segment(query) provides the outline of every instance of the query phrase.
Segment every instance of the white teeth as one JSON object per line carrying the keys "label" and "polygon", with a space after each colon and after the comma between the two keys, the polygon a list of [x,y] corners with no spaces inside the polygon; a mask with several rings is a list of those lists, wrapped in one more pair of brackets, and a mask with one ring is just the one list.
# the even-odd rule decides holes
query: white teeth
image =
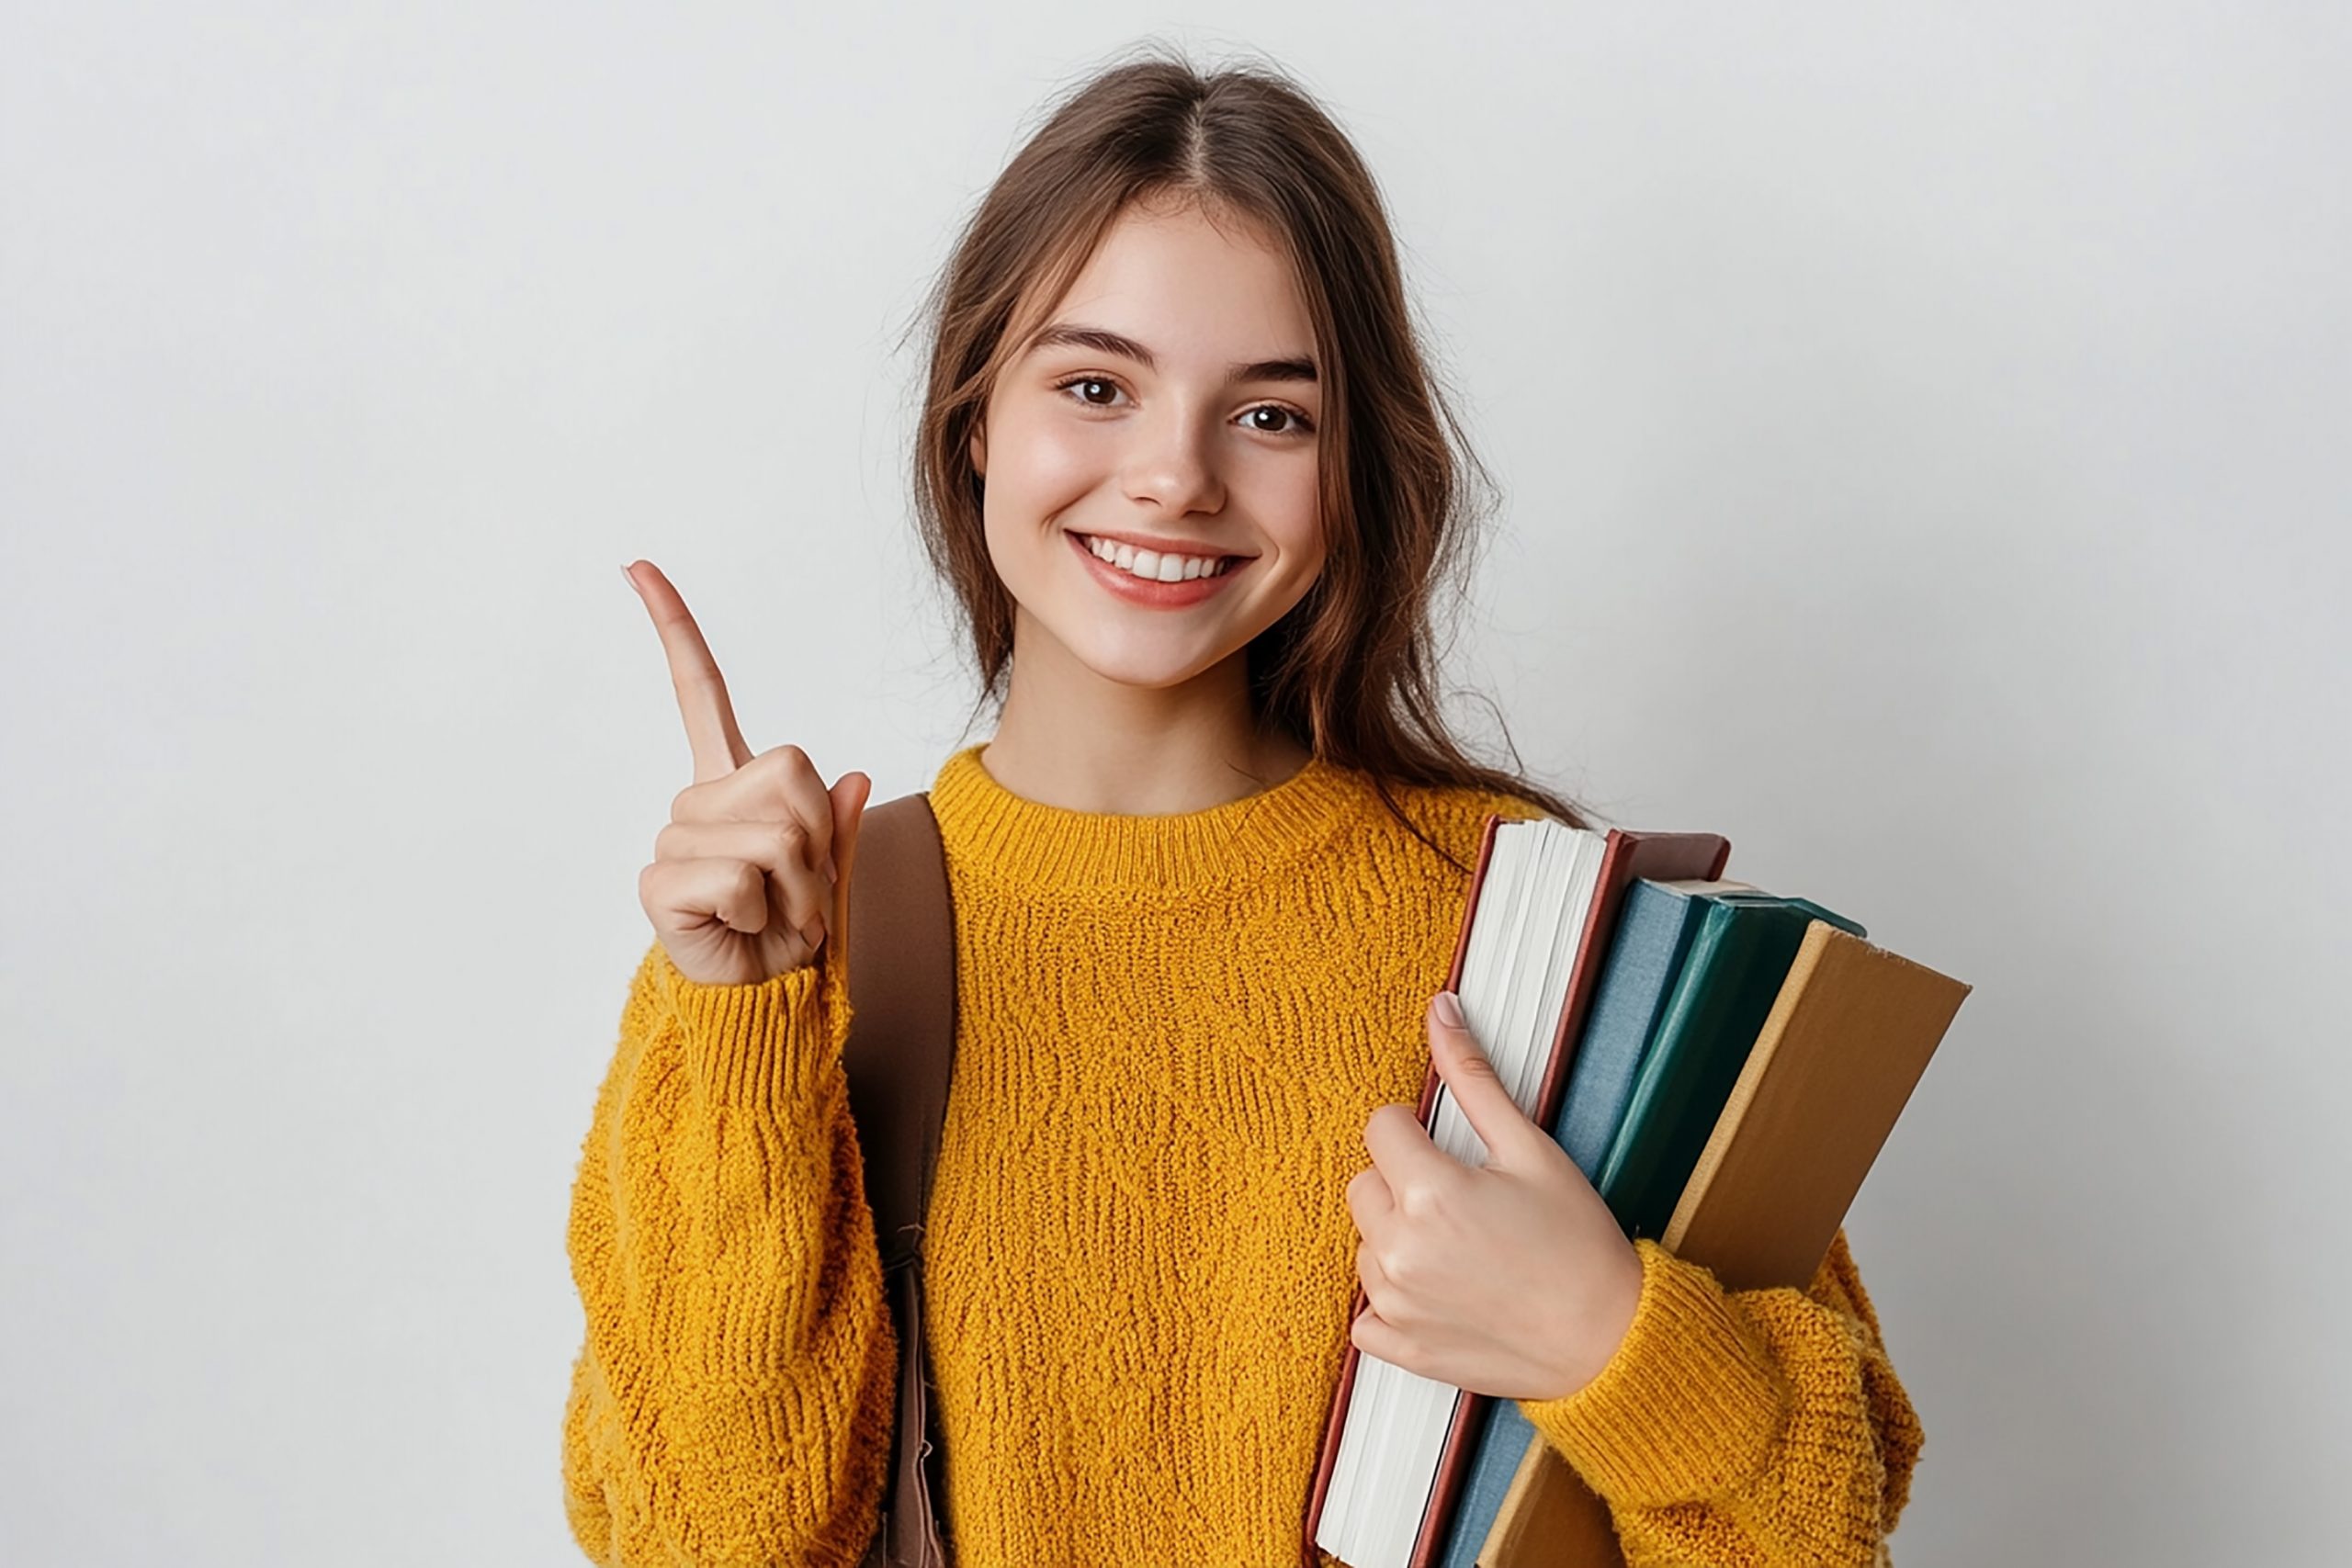
{"label": "white teeth", "polygon": [[1165,555],[1088,536],[1084,540],[1091,553],[1129,573],[1148,580],[1170,582],[1221,574],[1225,568],[1225,560]]}

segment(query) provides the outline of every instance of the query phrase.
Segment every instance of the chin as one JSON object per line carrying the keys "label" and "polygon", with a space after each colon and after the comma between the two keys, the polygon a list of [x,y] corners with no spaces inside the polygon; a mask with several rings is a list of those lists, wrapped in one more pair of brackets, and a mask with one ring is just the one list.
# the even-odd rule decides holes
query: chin
{"label": "chin", "polygon": [[1175,648],[1151,638],[1125,639],[1099,635],[1099,628],[1087,628],[1091,635],[1060,638],[1075,660],[1103,680],[1141,689],[1159,690],[1181,686],[1214,668],[1247,645],[1238,643],[1231,649],[1203,649],[1197,646]]}
{"label": "chin", "polygon": [[1108,682],[1145,690],[1164,690],[1184,685],[1221,661],[1216,656],[1194,662],[1146,659],[1123,659],[1106,656],[1091,656],[1080,651],[1077,658],[1092,673]]}

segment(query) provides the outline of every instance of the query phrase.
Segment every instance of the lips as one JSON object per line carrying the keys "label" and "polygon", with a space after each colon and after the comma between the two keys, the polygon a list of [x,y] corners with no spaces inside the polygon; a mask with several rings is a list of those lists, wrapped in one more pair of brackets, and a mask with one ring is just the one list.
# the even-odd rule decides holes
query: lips
{"label": "lips", "polygon": [[1217,570],[1194,578],[1166,581],[1139,577],[1102,559],[1091,549],[1089,536],[1069,530],[1069,544],[1081,565],[1101,584],[1124,600],[1144,607],[1175,609],[1199,604],[1221,592],[1233,579],[1246,571],[1255,557],[1219,557],[1224,563]]}

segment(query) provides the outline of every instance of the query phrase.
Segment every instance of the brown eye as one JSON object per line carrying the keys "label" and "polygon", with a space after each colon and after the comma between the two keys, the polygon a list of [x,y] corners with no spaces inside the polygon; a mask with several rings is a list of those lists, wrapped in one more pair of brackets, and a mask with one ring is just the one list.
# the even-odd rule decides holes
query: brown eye
{"label": "brown eye", "polygon": [[1272,428],[1262,423],[1253,423],[1253,428],[1263,434],[1305,434],[1315,430],[1314,423],[1299,412],[1281,404],[1265,404],[1250,411],[1248,417],[1273,414],[1280,415],[1286,423],[1279,428]]}
{"label": "brown eye", "polygon": [[1110,407],[1107,402],[1098,401],[1085,393],[1084,389],[1092,388],[1107,389],[1115,393],[1115,384],[1104,378],[1097,377],[1079,377],[1057,384],[1056,389],[1060,392],[1079,388],[1080,393],[1077,400],[1092,407]]}

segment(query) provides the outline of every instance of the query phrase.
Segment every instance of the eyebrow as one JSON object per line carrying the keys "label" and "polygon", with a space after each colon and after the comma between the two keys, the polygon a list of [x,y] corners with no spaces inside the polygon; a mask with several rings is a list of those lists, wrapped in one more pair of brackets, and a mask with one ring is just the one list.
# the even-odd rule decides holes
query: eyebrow
{"label": "eyebrow", "polygon": [[[1078,347],[1125,357],[1157,372],[1158,359],[1148,347],[1123,334],[1108,329],[1075,323],[1058,322],[1046,325],[1032,336],[1026,352],[1031,354],[1052,347]],[[1300,356],[1233,363],[1228,367],[1227,384],[1264,381],[1316,383],[1319,378],[1312,357]]]}

